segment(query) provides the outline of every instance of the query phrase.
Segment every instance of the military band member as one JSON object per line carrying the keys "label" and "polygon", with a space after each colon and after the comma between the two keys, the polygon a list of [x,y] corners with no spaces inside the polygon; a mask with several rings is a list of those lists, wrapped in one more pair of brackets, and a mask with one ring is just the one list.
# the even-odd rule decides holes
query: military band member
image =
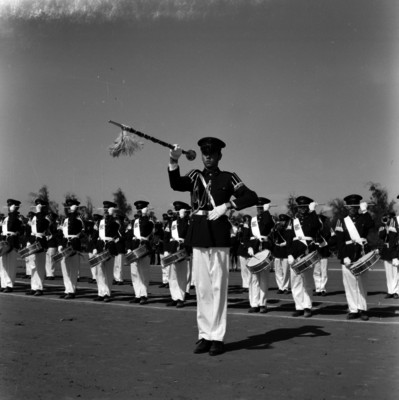
{"label": "military band member", "polygon": [[[179,191],[190,191],[193,211],[185,243],[193,248],[193,272],[197,295],[197,309],[198,341],[195,348],[194,353],[208,353],[213,356],[224,352],[224,337],[226,332],[227,312],[227,298],[229,267],[229,253],[231,244],[230,235],[231,225],[226,214],[228,210],[233,208],[238,210],[256,205],[258,200],[256,193],[247,188],[235,173],[226,172],[219,169],[218,164],[222,157],[221,149],[225,147],[225,143],[218,138],[206,137],[197,142],[201,149],[204,171],[194,170],[181,177],[178,162],[183,150],[177,144],[170,152],[170,161],[168,170],[171,189]],[[233,195],[235,199],[231,200]]]}
{"label": "military band member", "polygon": [[48,202],[39,198],[35,200],[36,210],[35,216],[32,218],[31,225],[31,235],[27,244],[28,246],[36,242],[40,244],[41,250],[40,250],[32,255],[33,264],[31,274],[31,289],[25,293],[29,295],[39,296],[43,295],[44,281],[46,274],[46,264],[47,238],[48,230],[50,223],[47,217],[47,212]]}
{"label": "military band member", "polygon": [[48,212],[47,218],[49,221],[48,233],[47,240],[47,244],[48,248],[46,254],[46,279],[51,280],[55,280],[55,272],[56,266],[52,259],[53,256],[57,254],[58,240],[59,233],[57,221],[57,214],[52,212]]}
{"label": "military band member", "polygon": [[66,217],[63,222],[62,227],[62,236],[59,243],[58,250],[60,252],[64,251],[66,248],[71,247],[73,251],[71,255],[62,258],[60,262],[64,286],[65,287],[64,294],[59,297],[69,300],[75,298],[78,277],[80,266],[80,253],[82,249],[80,237],[84,232],[84,224],[78,213],[79,200],[73,199],[68,199],[64,205]]}
{"label": "military band member", "polygon": [[115,220],[119,225],[119,239],[116,244],[117,255],[115,256],[114,263],[114,283],[117,285],[123,285],[124,282],[123,277],[123,271],[124,259],[126,251],[126,247],[125,236],[126,229],[124,219],[125,219],[123,215],[117,215]]}
{"label": "military band member", "polygon": [[114,259],[117,254],[117,244],[120,239],[120,225],[115,219],[117,203],[109,201],[103,201],[103,208],[104,214],[99,223],[99,229],[96,247],[93,251],[93,256],[108,251],[109,253],[109,257],[100,262],[96,267],[96,280],[98,291],[98,296],[92,300],[96,301],[111,302],[112,286],[114,274]]}
{"label": "military band member", "polygon": [[246,265],[248,260],[250,256],[248,253],[249,242],[251,237],[251,221],[252,217],[247,214],[243,216],[243,220],[238,229],[238,233],[237,234],[238,238],[237,259],[240,270],[242,283],[242,287],[245,292],[249,292],[249,286],[251,275],[249,270]]}
{"label": "military band member", "polygon": [[336,236],[331,239],[336,241],[338,252],[338,257],[341,261],[345,293],[349,309],[349,313],[346,319],[354,319],[359,317],[363,320],[368,320],[367,309],[367,291],[366,284],[367,282],[368,270],[355,277],[350,270],[350,266],[370,251],[370,247],[367,238],[369,231],[374,225],[373,221],[370,214],[367,210],[367,202],[361,202],[362,196],[354,194],[344,198],[345,205],[348,210],[348,216],[338,220],[335,229]]}
{"label": "military band member", "polygon": [[383,241],[383,247],[380,252],[381,259],[383,260],[386,275],[387,291],[385,298],[390,298],[399,299],[399,277],[398,268],[399,264],[398,255],[399,248],[398,244],[399,234],[399,225],[398,223],[399,217],[392,215],[387,215],[383,216],[382,221],[383,225],[379,229],[379,236]]}
{"label": "military band member", "polygon": [[314,241],[322,225],[315,211],[316,203],[308,197],[304,196],[300,196],[296,198],[297,212],[295,216],[290,222],[287,228],[289,236],[288,241],[288,255],[287,259],[291,269],[290,273],[291,281],[291,288],[296,310],[293,315],[297,317],[303,315],[307,318],[312,316],[312,305],[313,271],[311,267],[301,273],[297,273],[292,267],[298,259],[317,250],[318,247]]}
{"label": "military band member", "polygon": [[[102,219],[102,215],[96,213],[92,215],[92,219],[86,221],[85,226],[85,231],[87,238],[87,250],[89,259],[93,257],[97,254],[97,243],[99,239],[99,224]],[[91,277],[89,280],[90,283],[96,283],[97,277],[97,266],[90,266],[90,271]]]}
{"label": "military band member", "polygon": [[20,201],[12,199],[7,199],[8,215],[4,218],[2,223],[1,242],[6,242],[5,247],[2,251],[2,254],[0,258],[0,273],[1,287],[0,291],[5,293],[12,292],[13,290],[16,277],[18,251],[20,247],[19,237],[22,233],[23,229],[22,222],[19,213]]}
{"label": "military band member", "polygon": [[285,214],[280,214],[277,222],[273,231],[273,250],[275,275],[276,283],[278,288],[277,293],[280,294],[290,294],[290,269],[288,265],[287,240],[287,227],[290,220],[289,216]]}
{"label": "military band member", "polygon": [[[270,204],[270,200],[264,197],[259,197],[258,200],[257,211],[257,215],[251,218],[251,235],[248,250],[248,254],[252,257],[257,253],[264,250],[272,251],[272,243],[269,237],[271,231],[275,224],[269,210]],[[257,273],[251,273],[249,284],[249,298],[250,306],[249,313],[254,313],[258,312],[263,313],[267,313],[267,300],[269,284],[269,276],[270,274],[268,269],[265,269]]]}
{"label": "military band member", "polygon": [[135,201],[134,205],[139,212],[140,210],[140,216],[133,221],[132,222],[133,226],[127,241],[127,249],[128,254],[142,246],[146,247],[148,254],[134,261],[130,264],[131,270],[131,276],[135,297],[136,298],[130,302],[139,303],[142,305],[148,304],[148,291],[150,276],[151,243],[154,229],[154,224],[148,215],[149,208],[148,210],[149,201]]}
{"label": "military band member", "polygon": [[[181,250],[186,250],[187,254],[189,254],[189,249],[184,246],[185,239],[189,225],[189,218],[188,213],[191,207],[186,203],[179,201],[175,201],[173,205],[177,214],[177,217],[170,224],[171,237],[167,247],[170,254],[174,254]],[[175,306],[178,308],[184,307],[185,295],[187,287],[188,273],[188,266],[189,268],[187,257],[177,262],[171,263],[169,271],[169,288],[172,300],[166,306]]]}
{"label": "military band member", "polygon": [[[32,231],[31,226],[32,220],[35,214],[33,211],[29,211],[27,215],[27,220],[25,224],[23,226],[23,233],[20,237],[20,244],[21,248],[25,248],[27,245]],[[24,278],[27,279],[31,279],[32,270],[34,262],[33,259],[33,254],[26,257],[25,258],[24,263],[25,261],[25,266],[26,272]]]}
{"label": "military band member", "polygon": [[[171,222],[174,218],[174,214],[172,210],[168,210],[168,212],[163,214],[163,245],[162,250],[161,259],[166,256],[170,255],[168,248],[166,244],[170,242],[171,236],[171,229],[170,231]],[[162,268],[162,282],[159,288],[169,288],[169,281],[170,265],[169,265]]]}

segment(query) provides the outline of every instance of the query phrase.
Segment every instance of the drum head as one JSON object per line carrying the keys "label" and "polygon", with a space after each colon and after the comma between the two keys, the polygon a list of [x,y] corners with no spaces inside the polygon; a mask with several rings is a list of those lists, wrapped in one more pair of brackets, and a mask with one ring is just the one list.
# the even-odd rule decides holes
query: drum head
{"label": "drum head", "polygon": [[257,265],[267,259],[270,253],[270,251],[268,250],[264,250],[262,251],[257,253],[253,256],[247,261],[247,266],[250,267]]}

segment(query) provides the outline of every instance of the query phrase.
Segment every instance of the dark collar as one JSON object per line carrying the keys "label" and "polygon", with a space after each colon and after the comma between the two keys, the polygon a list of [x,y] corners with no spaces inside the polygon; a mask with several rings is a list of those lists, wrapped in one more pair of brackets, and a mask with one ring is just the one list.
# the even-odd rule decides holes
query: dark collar
{"label": "dark collar", "polygon": [[217,168],[213,170],[210,170],[205,168],[202,172],[202,173],[204,177],[211,177],[219,175],[221,171],[220,170],[217,166]]}

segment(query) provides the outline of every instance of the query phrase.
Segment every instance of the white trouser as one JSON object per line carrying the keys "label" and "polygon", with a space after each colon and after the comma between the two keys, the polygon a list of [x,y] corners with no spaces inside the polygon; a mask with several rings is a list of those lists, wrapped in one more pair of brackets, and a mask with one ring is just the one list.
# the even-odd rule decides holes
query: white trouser
{"label": "white trouser", "polygon": [[37,290],[43,290],[43,286],[46,273],[46,256],[47,256],[45,252],[39,252],[41,253],[36,253],[32,255],[33,257],[33,262],[31,278],[31,289],[36,291]]}
{"label": "white trouser", "polygon": [[321,292],[326,291],[326,286],[328,279],[328,273],[327,275],[328,267],[328,258],[323,258],[315,264],[313,274],[316,292],[320,293]]}
{"label": "white trouser", "polygon": [[188,272],[188,260],[182,260],[181,262],[170,264],[169,284],[169,288],[172,300],[175,301],[179,300],[184,301],[187,284]]}
{"label": "white trouser", "polygon": [[275,258],[274,261],[275,277],[278,288],[278,289],[283,291],[285,290],[289,290],[290,284],[290,269],[288,265],[288,261],[287,258],[282,259],[280,258]]}
{"label": "white trouser", "polygon": [[124,254],[118,254],[118,255],[114,257],[114,263],[113,278],[118,282],[122,282],[123,280],[123,268],[124,258]]}
{"label": "white trouser", "polygon": [[148,255],[141,258],[134,262],[130,264],[131,270],[131,278],[136,299],[137,298],[144,297],[148,297],[148,289],[150,277],[150,256]]}
{"label": "white trouser", "polygon": [[57,248],[53,247],[49,247],[46,253],[45,269],[47,278],[48,277],[54,277],[55,275],[55,265],[52,260],[52,256],[56,255],[57,253]]}
{"label": "white trouser", "polygon": [[111,258],[98,264],[97,267],[97,272],[96,279],[98,291],[98,296],[102,297],[107,296],[111,296],[111,288],[113,280],[114,272],[114,257]]}
{"label": "white trouser", "polygon": [[26,275],[31,277],[33,265],[34,261],[33,262],[34,255],[32,254],[25,258],[26,271]]}
{"label": "white trouser", "polygon": [[386,274],[387,288],[387,293],[390,294],[399,294],[399,278],[398,267],[393,266],[391,261],[384,261],[384,265]]}
{"label": "white trouser", "polygon": [[238,260],[239,267],[241,271],[242,283],[242,287],[245,288],[249,288],[249,283],[251,275],[250,271],[249,270],[246,265],[248,259],[244,257],[240,256],[239,256],[237,262]]}
{"label": "white trouser", "polygon": [[[97,265],[93,267],[90,267],[91,275],[93,280],[96,280],[97,278]],[[85,262],[89,263],[89,259],[90,259],[96,255],[90,251],[88,254],[88,260]]]}
{"label": "white trouser", "polygon": [[227,316],[227,300],[229,269],[229,253],[230,249],[225,247],[201,248],[193,247],[193,273],[196,286],[197,302],[197,321],[199,333],[199,339],[203,339],[215,341],[223,341],[226,332]]}
{"label": "white trouser", "polygon": [[[162,268],[162,282],[163,284],[167,284],[169,279],[170,271],[170,265],[167,266]],[[170,253],[166,251],[165,251],[163,255],[160,255],[161,260],[166,256],[170,255]]]}
{"label": "white trouser", "polygon": [[251,307],[266,307],[268,291],[269,283],[269,276],[270,272],[268,268],[255,274],[250,273],[249,290],[249,301]]}
{"label": "white trouser", "polygon": [[311,297],[313,282],[313,272],[312,268],[307,269],[300,274],[298,274],[291,268],[290,274],[291,282],[291,288],[296,310],[312,309],[312,301]]}
{"label": "white trouser", "polygon": [[355,277],[346,266],[342,264],[343,280],[344,288],[349,310],[352,313],[356,313],[360,310],[367,311],[367,288],[366,290],[367,283],[368,271],[366,271],[361,274]]}
{"label": "white trouser", "polygon": [[16,277],[17,263],[17,255],[18,257],[17,251],[14,249],[9,252],[1,257],[1,269],[0,271],[1,287],[4,288],[8,287],[13,288]]}
{"label": "white trouser", "polygon": [[73,255],[68,257],[63,257],[61,261],[61,269],[63,277],[63,280],[65,288],[65,293],[71,293],[71,294],[75,293],[77,284],[77,280],[79,272],[80,266],[80,255],[77,253]]}

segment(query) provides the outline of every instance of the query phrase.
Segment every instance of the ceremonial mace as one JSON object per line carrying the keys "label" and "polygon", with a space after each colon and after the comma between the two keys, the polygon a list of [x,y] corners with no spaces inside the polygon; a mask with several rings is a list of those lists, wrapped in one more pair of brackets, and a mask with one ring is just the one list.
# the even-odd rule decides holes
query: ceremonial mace
{"label": "ceremonial mace", "polygon": [[[136,130],[129,126],[110,120],[109,119],[109,123],[113,124],[121,128],[122,132],[115,141],[113,145],[109,147],[110,154],[114,157],[119,157],[119,155],[127,155],[131,156],[137,150],[142,148],[143,144],[137,141],[134,135],[138,136],[159,144],[170,149],[174,149],[174,145],[165,142],[141,132]],[[196,152],[193,150],[182,150],[182,153],[186,155],[186,157],[190,162],[196,158]],[[132,133],[133,135],[128,134],[128,133]]]}

